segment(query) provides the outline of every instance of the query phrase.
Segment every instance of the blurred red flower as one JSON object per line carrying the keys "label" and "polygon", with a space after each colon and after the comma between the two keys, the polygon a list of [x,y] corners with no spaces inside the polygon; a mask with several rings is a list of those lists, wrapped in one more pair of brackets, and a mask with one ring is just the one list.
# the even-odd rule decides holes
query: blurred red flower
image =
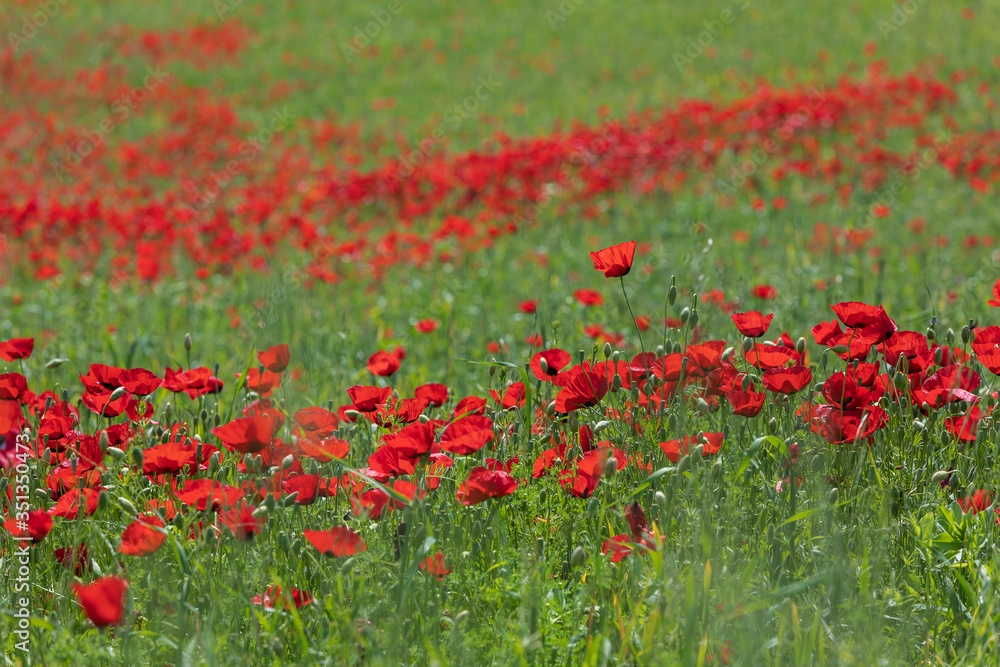
{"label": "blurred red flower", "polygon": [[125,604],[125,596],[130,584],[124,579],[113,575],[100,578],[88,585],[73,583],[72,588],[87,616],[95,626],[101,628],[111,625],[116,625],[121,621]]}

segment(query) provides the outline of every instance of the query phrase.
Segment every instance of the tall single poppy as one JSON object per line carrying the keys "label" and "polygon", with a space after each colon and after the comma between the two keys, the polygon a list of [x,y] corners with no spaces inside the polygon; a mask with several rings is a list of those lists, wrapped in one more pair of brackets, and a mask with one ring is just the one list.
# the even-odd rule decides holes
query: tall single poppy
{"label": "tall single poppy", "polygon": [[628,274],[632,266],[637,243],[633,241],[618,244],[590,254],[595,269],[603,272],[605,276],[610,278],[623,276]]}

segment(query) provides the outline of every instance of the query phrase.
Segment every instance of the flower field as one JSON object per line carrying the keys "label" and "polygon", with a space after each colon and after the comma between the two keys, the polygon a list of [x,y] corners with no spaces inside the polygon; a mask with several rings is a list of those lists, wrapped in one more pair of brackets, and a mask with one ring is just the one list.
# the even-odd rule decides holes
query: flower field
{"label": "flower field", "polygon": [[0,55],[0,640],[6,665],[165,664],[496,665],[982,665],[1000,661],[1000,506],[996,461],[1000,453],[1000,249],[997,6],[989,3],[720,1],[705,3],[406,3],[95,2],[15,0],[0,7],[6,40]]}

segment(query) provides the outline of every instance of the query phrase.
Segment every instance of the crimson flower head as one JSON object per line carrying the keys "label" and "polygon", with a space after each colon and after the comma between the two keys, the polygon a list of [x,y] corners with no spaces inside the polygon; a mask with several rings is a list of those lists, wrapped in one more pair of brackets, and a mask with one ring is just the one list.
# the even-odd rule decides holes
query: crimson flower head
{"label": "crimson flower head", "polygon": [[24,393],[28,390],[27,380],[24,376],[18,373],[7,373],[5,374],[0,374],[0,400],[19,400]]}
{"label": "crimson flower head", "polygon": [[400,368],[400,362],[398,358],[392,354],[383,350],[380,350],[371,356],[368,361],[367,368],[373,375],[387,377],[392,375]]}
{"label": "crimson flower head", "polygon": [[798,365],[788,368],[775,367],[765,371],[761,378],[765,388],[770,392],[785,394],[794,394],[806,387],[812,381],[812,374],[808,367]]}
{"label": "crimson flower head", "polygon": [[287,344],[280,344],[258,353],[258,360],[267,370],[276,373],[281,373],[286,369],[290,360],[290,356],[289,349]]}
{"label": "crimson flower head", "polygon": [[768,284],[761,284],[753,287],[752,292],[755,297],[765,300],[772,300],[776,298],[777,292],[775,288]]}
{"label": "crimson flower head", "polygon": [[167,534],[156,529],[165,527],[163,521],[154,515],[142,517],[134,521],[127,527],[122,535],[122,541],[119,547],[119,552],[134,556],[143,556],[151,554],[157,551],[166,539]]}
{"label": "crimson flower head", "polygon": [[438,322],[433,319],[424,319],[417,322],[414,326],[417,332],[422,333],[432,333],[438,326]]}
{"label": "crimson flower head", "polygon": [[625,242],[602,250],[589,253],[595,269],[603,272],[605,276],[610,278],[623,276],[628,274],[632,265],[636,248],[636,241]]}
{"label": "crimson flower head", "polygon": [[758,311],[750,311],[743,313],[737,313],[730,315],[741,334],[748,338],[757,338],[762,336],[766,333],[773,318],[773,314],[763,315]]}
{"label": "crimson flower head", "polygon": [[[28,517],[26,522],[17,521],[13,516],[2,525],[16,538],[30,537],[33,544],[40,543],[48,534],[53,526],[54,522],[51,516],[43,510],[33,510],[28,512]],[[26,530],[22,529],[23,522],[27,524]]]}
{"label": "crimson flower head", "polygon": [[256,453],[264,449],[271,441],[277,426],[275,419],[270,417],[246,417],[237,419],[211,430],[227,448],[244,453]]}
{"label": "crimson flower head", "polygon": [[580,289],[574,292],[574,296],[581,305],[588,306],[598,306],[603,304],[603,298],[599,292],[589,289]]}
{"label": "crimson flower head", "polygon": [[346,526],[338,526],[328,530],[305,530],[304,535],[308,542],[323,555],[335,557],[349,556],[366,551],[366,545],[361,536]]}
{"label": "crimson flower head", "polygon": [[5,341],[0,341],[0,359],[8,362],[12,362],[21,359],[25,359],[31,356],[34,345],[34,338],[15,338]]}
{"label": "crimson flower head", "polygon": [[[1000,280],[999,278],[993,287],[993,298],[988,301],[988,305],[989,305],[995,308],[1000,308]],[[0,357],[2,357],[2,353],[0,353]]]}
{"label": "crimson flower head", "polygon": [[90,585],[83,585],[75,583],[71,586],[87,616],[98,628],[116,625],[121,621],[125,604],[125,596],[129,586],[125,579],[113,576],[107,576],[98,579]]}
{"label": "crimson flower head", "polygon": [[458,501],[467,506],[479,504],[491,498],[502,497],[514,493],[518,485],[515,479],[503,470],[490,470],[486,467],[480,466],[473,469],[466,480],[460,486],[456,495]]}
{"label": "crimson flower head", "polygon": [[520,311],[526,314],[532,314],[536,312],[537,308],[537,301],[532,299],[521,302],[518,307]]}

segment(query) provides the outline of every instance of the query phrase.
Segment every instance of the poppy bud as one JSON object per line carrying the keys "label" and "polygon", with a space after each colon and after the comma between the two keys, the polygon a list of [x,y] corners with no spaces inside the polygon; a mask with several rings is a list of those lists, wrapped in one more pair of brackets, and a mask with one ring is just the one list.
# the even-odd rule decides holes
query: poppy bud
{"label": "poppy bud", "polygon": [[838,354],[842,354],[847,353],[849,349],[847,345],[839,344],[841,345],[836,345],[831,348],[834,353]]}
{"label": "poppy bud", "polygon": [[131,456],[134,463],[141,469],[143,465],[143,451],[137,447],[133,447],[130,451]]}
{"label": "poppy bud", "polygon": [[648,397],[654,393],[655,389],[654,385],[652,381],[647,381],[642,387],[642,393]]}
{"label": "poppy bud", "polygon": [[943,470],[939,470],[934,472],[931,478],[931,482],[937,484],[941,484],[949,476],[950,472]]}
{"label": "poppy bud", "polygon": [[773,435],[777,430],[778,426],[776,418],[772,417],[768,423],[768,432]]}
{"label": "poppy bud", "polygon": [[108,455],[113,459],[117,461],[123,459],[125,455],[124,451],[116,447],[108,447],[105,452]]}
{"label": "poppy bud", "polygon": [[268,513],[268,508],[262,505],[257,507],[250,515],[254,518],[260,518]]}
{"label": "poppy bud", "polygon": [[578,365],[583,365],[585,360],[585,351],[583,350],[578,350],[577,361]]}
{"label": "poppy bud", "polygon": [[741,387],[743,392],[748,392],[752,385],[752,378],[748,375],[744,375],[741,381]]}
{"label": "poppy bud", "polygon": [[972,331],[968,325],[964,325],[961,330],[961,338],[963,342],[967,344],[970,340],[972,335]]}
{"label": "poppy bud", "polygon": [[936,365],[941,365],[943,360],[944,348],[939,346],[934,353],[934,360]]}
{"label": "poppy bud", "polygon": [[949,487],[953,490],[957,489],[959,485],[959,481],[958,476],[959,478],[957,471],[953,471],[948,481],[949,483]]}
{"label": "poppy bud", "polygon": [[691,311],[689,307],[684,307],[681,311],[680,315],[680,319],[682,324],[686,325],[691,315]]}
{"label": "poppy bud", "polygon": [[662,344],[656,346],[655,352],[657,356],[663,356],[664,354],[664,348]]}
{"label": "poppy bud", "polygon": [[703,398],[699,397],[697,401],[697,409],[700,414],[704,415],[708,415],[709,407],[707,401]]}
{"label": "poppy bud", "polygon": [[299,491],[294,491],[286,496],[283,500],[283,507],[290,507],[296,503],[298,496]]}
{"label": "poppy bud", "polygon": [[[489,375],[491,378],[494,377],[497,371],[497,366],[492,364],[489,368]],[[492,363],[496,365],[496,361],[495,357],[493,358],[492,359]]]}
{"label": "poppy bud", "polygon": [[721,356],[721,360],[724,361],[728,360],[732,356],[734,352],[734,347],[728,346],[723,352]]}
{"label": "poppy bud", "polygon": [[116,401],[124,395],[125,391],[124,387],[117,387],[111,394],[109,401],[109,403]]}
{"label": "poppy bud", "polygon": [[52,451],[50,448],[46,447],[42,453],[41,458],[42,462],[47,465],[51,462],[52,458]]}
{"label": "poppy bud", "polygon": [[814,456],[811,462],[811,468],[814,472],[818,472],[822,471],[825,467],[825,457],[822,452]]}
{"label": "poppy bud", "polygon": [[480,535],[482,530],[482,524],[480,520],[476,520],[472,527],[472,533],[473,541],[478,541]]}
{"label": "poppy bud", "polygon": [[170,441],[171,433],[168,431],[163,431],[161,434],[159,439],[161,444],[165,444]]}
{"label": "poppy bud", "polygon": [[209,462],[209,466],[208,471],[210,477],[214,477],[218,471],[221,465],[221,457],[220,452],[216,451],[212,455]]}
{"label": "poppy bud", "polygon": [[553,416],[555,411],[555,401],[553,400],[547,405],[545,410],[548,416]]}
{"label": "poppy bud", "polygon": [[766,530],[766,537],[769,542],[773,542],[775,535],[775,529],[773,524],[769,524]]}
{"label": "poppy bud", "polygon": [[902,391],[906,388],[907,384],[907,379],[905,375],[901,373],[896,373],[893,378],[893,385],[898,391]]}
{"label": "poppy bud", "polygon": [[50,499],[47,489],[39,487],[34,490],[35,495],[42,504],[42,508],[47,504]]}
{"label": "poppy bud", "polygon": [[202,409],[200,415],[200,419],[202,422],[207,424],[208,418],[208,413],[206,409]]}
{"label": "poppy bud", "polygon": [[612,380],[612,391],[618,392],[621,388],[622,384],[621,376],[616,374]]}
{"label": "poppy bud", "polygon": [[219,427],[221,424],[221,417],[218,413],[214,415],[214,423],[215,427]]}
{"label": "poppy bud", "polygon": [[571,553],[570,563],[573,568],[582,566],[585,562],[587,557],[586,552],[582,547],[578,546]]}
{"label": "poppy bud", "polygon": [[595,436],[598,435],[611,425],[611,421],[607,420],[602,420],[596,424],[593,428],[593,432]]}
{"label": "poppy bud", "polygon": [[954,329],[948,328],[946,332],[946,341],[949,346],[954,344],[955,336]]}
{"label": "poppy bud", "polygon": [[54,358],[44,365],[46,369],[52,369],[57,368],[63,364],[65,360],[60,358]]}
{"label": "poppy bud", "polygon": [[99,448],[102,453],[106,453],[109,446],[110,445],[108,436],[106,431],[102,431],[99,437]]}
{"label": "poppy bud", "polygon": [[244,466],[248,472],[251,472],[253,467],[253,455],[249,452],[244,455],[243,462]]}
{"label": "poppy bud", "polygon": [[257,454],[254,458],[254,472],[260,472],[263,468],[263,459],[261,454]]}
{"label": "poppy bud", "polygon": [[281,466],[282,470],[287,470],[294,465],[294,454],[288,454],[282,461]]}
{"label": "poppy bud", "polygon": [[608,458],[606,462],[604,471],[602,476],[608,478],[612,478],[616,474],[617,470],[617,459],[613,456]]}
{"label": "poppy bud", "polygon": [[666,510],[667,499],[665,494],[661,491],[657,491],[654,495],[654,501],[658,507],[660,511],[661,515],[665,514]]}
{"label": "poppy bud", "polygon": [[192,338],[190,333],[186,333],[184,337],[184,347],[187,352],[190,352],[192,345]]}
{"label": "poppy bud", "polygon": [[173,412],[172,403],[168,401],[164,407],[164,420],[168,423],[170,423],[172,418]]}
{"label": "poppy bud", "polygon": [[721,475],[722,471],[722,465],[721,461],[717,460],[712,467],[712,475],[713,479],[718,480]]}
{"label": "poppy bud", "polygon": [[674,305],[676,300],[677,294],[677,289],[675,283],[675,276],[671,276],[671,282],[668,291],[668,305]]}
{"label": "poppy bud", "polygon": [[421,423],[427,423],[431,420],[430,419],[427,415],[421,413],[418,417],[418,421]]}
{"label": "poppy bud", "polygon": [[678,474],[682,474],[690,468],[691,464],[691,459],[690,455],[686,455],[678,461],[677,470]]}
{"label": "poppy bud", "polygon": [[612,353],[612,347],[610,342],[606,342],[603,351],[605,359],[609,359]]}
{"label": "poppy bud", "polygon": [[925,336],[929,341],[934,341],[936,337],[935,331],[934,329],[929,327],[926,331]]}
{"label": "poppy bud", "polygon": [[742,344],[742,349],[745,354],[749,353],[753,348],[754,344],[754,340],[750,338],[745,338]]}
{"label": "poppy bud", "polygon": [[693,328],[698,324],[699,316],[697,308],[694,308],[691,312],[688,325]]}
{"label": "poppy bud", "polygon": [[103,512],[107,507],[110,501],[109,500],[108,493],[104,492],[99,492],[97,510]]}
{"label": "poppy bud", "polygon": [[541,357],[539,361],[539,366],[543,373],[547,375],[549,372],[549,365],[545,358]]}
{"label": "poppy bud", "polygon": [[835,487],[829,491],[828,496],[828,502],[831,504],[836,504],[839,499],[839,489]]}
{"label": "poppy bud", "polygon": [[356,410],[350,409],[346,409],[348,410],[344,410],[344,415],[352,419],[356,420],[362,417],[362,413]]}

